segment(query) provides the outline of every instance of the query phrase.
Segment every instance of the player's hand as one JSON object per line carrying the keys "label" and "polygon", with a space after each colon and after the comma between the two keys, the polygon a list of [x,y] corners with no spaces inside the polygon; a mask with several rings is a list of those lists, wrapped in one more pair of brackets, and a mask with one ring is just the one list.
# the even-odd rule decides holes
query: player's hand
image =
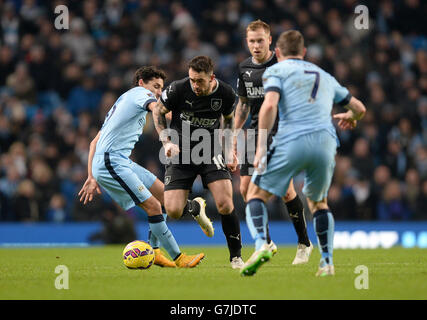
{"label": "player's hand", "polygon": [[94,195],[98,194],[102,194],[98,184],[94,178],[92,177],[88,177],[79,193],[78,192],[78,196],[80,196],[80,201],[81,203],[82,201],[85,206],[88,202],[92,201]]}
{"label": "player's hand", "polygon": [[347,112],[345,113],[340,113],[333,115],[333,118],[338,120],[338,125],[341,130],[350,130],[354,129],[357,125],[357,120],[354,120],[352,116],[353,116],[351,112]]}
{"label": "player's hand", "polygon": [[180,152],[179,146],[169,141],[164,144],[165,154],[166,157],[168,158],[172,158],[179,154]]}
{"label": "player's hand", "polygon": [[266,149],[262,148],[258,148],[255,155],[253,163],[254,168],[257,169],[258,172],[261,173],[265,170],[265,163],[266,162],[262,161],[266,154]]}
{"label": "player's hand", "polygon": [[232,172],[236,171],[238,164],[238,160],[237,156],[235,152],[233,152],[231,161],[226,163],[227,168]]}

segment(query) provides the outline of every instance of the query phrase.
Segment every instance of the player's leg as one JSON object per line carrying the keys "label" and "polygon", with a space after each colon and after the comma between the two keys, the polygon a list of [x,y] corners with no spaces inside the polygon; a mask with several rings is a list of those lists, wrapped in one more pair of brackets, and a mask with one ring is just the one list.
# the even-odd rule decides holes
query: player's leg
{"label": "player's leg", "polygon": [[310,164],[306,169],[306,175],[304,183],[303,193],[307,196],[309,208],[313,216],[313,224],[318,241],[321,258],[317,275],[334,275],[333,256],[334,218],[327,204],[327,195],[332,178],[335,165],[336,144],[336,140],[330,136],[327,132],[320,132],[315,135],[309,135],[306,137],[308,148],[310,152],[309,156],[310,160]]}
{"label": "player's leg", "polygon": [[[155,259],[154,264],[163,267],[176,267],[175,263],[167,258],[163,253],[160,248],[161,244],[159,240],[153,232],[149,229],[148,237],[150,245],[153,247],[155,254]],[[164,202],[164,185],[157,177],[149,189],[149,190],[153,195],[160,203],[162,207],[162,214],[165,221],[167,221],[167,214],[166,214],[163,206]]]}
{"label": "player's leg", "polygon": [[175,189],[171,190],[164,190],[164,203],[165,209],[169,217],[176,219],[180,219],[184,212],[184,208],[186,207],[189,193],[189,190],[181,189]]}
{"label": "player's leg", "polygon": [[119,156],[106,154],[104,156],[105,167],[109,175],[103,174],[98,176],[100,184],[107,190],[114,200],[120,204],[123,209],[127,210],[136,205],[140,206],[148,215],[149,228],[172,258],[182,261],[190,259],[192,263],[186,263],[179,265],[186,267],[195,267],[205,255],[201,254],[197,255],[197,259],[184,257],[179,248],[163,217],[160,203],[151,193],[149,190],[157,178],[147,170],[137,165],[129,159],[125,159]]}
{"label": "player's leg", "polygon": [[193,183],[197,175],[197,171],[194,165],[176,165],[166,165],[165,182],[165,191],[164,196],[165,208],[168,215],[174,219],[178,219],[182,217],[182,215],[189,214],[198,222],[203,231],[207,236],[212,237],[214,233],[212,222],[207,217],[205,213],[205,200],[201,196],[189,201],[188,196],[190,191],[191,191]]}
{"label": "player's leg", "polygon": [[204,258],[204,254],[202,253],[193,256],[189,256],[181,252],[179,247],[173,235],[167,226],[163,216],[160,202],[154,197],[152,196],[138,205],[147,212],[149,225],[151,231],[156,237],[159,241],[162,246],[168,253],[172,257],[175,262],[176,266],[181,267],[194,267]]}
{"label": "player's leg", "polygon": [[246,202],[246,198],[249,185],[251,178],[251,176],[247,175],[241,175],[240,178],[240,192],[244,201],[245,202]]}
{"label": "player's leg", "polygon": [[[252,176],[253,168],[250,164],[242,164],[240,172],[241,176],[240,177],[240,192],[242,196],[245,203],[246,203],[246,198],[249,185]],[[269,244],[273,252],[273,254],[277,254],[277,247],[271,239],[268,226],[267,224],[267,233],[266,235],[268,244]]]}
{"label": "player's leg", "polygon": [[292,149],[287,145],[271,149],[261,166],[266,168],[262,173],[255,171],[252,177],[247,196],[246,215],[247,223],[250,230],[251,234],[255,241],[255,251],[251,257],[245,264],[241,271],[241,275],[253,275],[262,264],[270,259],[272,255],[271,249],[269,247],[266,240],[266,236],[268,221],[268,213],[265,204],[271,196],[273,194],[279,197],[284,197],[289,187],[290,181],[295,174],[301,170],[302,163],[300,159]]}
{"label": "player's leg", "polygon": [[295,190],[293,182],[293,178],[290,182],[286,195],[282,198],[286,205],[288,213],[290,217],[298,237],[298,242],[296,255],[292,263],[294,265],[307,263],[311,254],[313,247],[308,237],[306,223],[304,213],[304,207],[302,202]]}
{"label": "player's leg", "polygon": [[268,216],[267,209],[265,204],[271,196],[271,193],[270,193],[251,182],[248,189],[246,210],[246,219],[249,230],[252,237],[255,241],[255,251],[242,267],[240,274],[246,276],[250,276],[256,273],[259,268],[272,257],[273,254],[268,244],[266,234],[267,236]]}
{"label": "player's leg", "polygon": [[[160,202],[161,206],[163,206],[164,198],[163,194],[164,192],[164,185],[156,176],[146,169],[134,162],[131,162],[131,169],[138,177],[148,189],[151,194]],[[160,241],[149,227],[148,238],[150,244],[154,250],[155,256],[154,264],[161,267],[176,267],[175,263],[167,258],[163,253],[160,248],[161,244]],[[162,209],[162,214],[165,221],[167,220],[167,215]]]}
{"label": "player's leg", "polygon": [[334,275],[335,273],[333,262],[333,248],[334,226],[334,218],[332,213],[329,209],[326,198],[325,198],[320,201],[313,201],[308,198],[308,202],[310,209],[313,214],[313,226],[318,240],[319,250],[321,254],[321,259],[318,272],[317,271],[316,276],[321,276]]}
{"label": "player's leg", "polygon": [[217,209],[220,214],[222,227],[227,243],[229,251],[231,264],[233,268],[238,268],[243,265],[243,261],[241,257],[241,250],[242,246],[239,220],[234,208],[233,199],[233,193],[231,180],[227,179],[221,179],[208,183],[207,186],[213,196]]}

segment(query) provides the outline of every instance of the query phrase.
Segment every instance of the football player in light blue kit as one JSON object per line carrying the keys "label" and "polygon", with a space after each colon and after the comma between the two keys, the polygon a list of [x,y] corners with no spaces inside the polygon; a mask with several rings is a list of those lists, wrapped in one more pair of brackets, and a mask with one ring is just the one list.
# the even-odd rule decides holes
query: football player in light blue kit
{"label": "football player in light blue kit", "polygon": [[[349,112],[336,114],[332,117],[338,120],[338,126],[344,130],[354,128],[359,120],[364,116],[366,109],[362,103],[354,97],[329,74],[312,63],[303,60],[306,50],[303,37],[299,31],[291,30],[281,34],[276,44],[276,54],[279,62],[265,70],[263,77],[263,84],[265,91],[265,98],[259,113],[259,133],[266,135],[273,125],[277,112],[279,117],[278,129],[268,153],[265,145],[258,144],[254,165],[257,169],[251,180],[248,192],[248,200],[246,208],[246,218],[251,234],[255,241],[255,251],[241,270],[241,275],[253,275],[261,265],[272,257],[266,241],[266,229],[268,218],[265,202],[273,195],[283,197],[291,179],[301,171],[305,171],[305,176],[303,192],[307,197],[308,204],[313,216],[314,228],[317,236],[321,258],[317,276],[334,275],[333,252],[334,219],[327,204],[327,196],[334,170],[336,149],[339,143],[331,116],[332,105],[336,103],[347,108]],[[266,139],[259,139],[261,143]]]}
{"label": "football player in light blue kit", "polygon": [[[192,256],[181,253],[177,243],[167,226],[162,211],[164,184],[149,171],[129,159],[130,154],[143,131],[146,120],[146,114],[154,108],[163,88],[165,77],[164,72],[151,67],[143,67],[136,71],[134,79],[134,87],[120,96],[107,114],[101,129],[90,145],[88,161],[88,178],[79,193],[80,199],[85,204],[93,199],[94,194],[100,194],[100,185],[125,211],[135,206],[139,206],[147,212],[150,231],[150,242],[155,250],[155,264],[166,267],[195,267],[204,257],[203,253]],[[170,261],[162,255],[159,248],[160,244],[162,245],[175,262]]]}

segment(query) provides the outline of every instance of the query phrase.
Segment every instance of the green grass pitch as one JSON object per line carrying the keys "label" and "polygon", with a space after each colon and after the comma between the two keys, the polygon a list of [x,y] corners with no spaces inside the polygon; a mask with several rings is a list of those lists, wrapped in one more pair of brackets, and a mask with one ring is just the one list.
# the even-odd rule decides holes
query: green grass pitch
{"label": "green grass pitch", "polygon": [[[273,300],[308,299],[427,299],[427,251],[423,249],[406,249],[398,247],[387,249],[351,250],[334,250],[334,257],[336,275],[332,277],[316,278],[315,274],[320,255],[316,246],[308,265],[292,266],[291,262],[295,254],[296,247],[279,247],[279,252],[252,277],[240,277],[238,270],[232,270],[227,260],[228,252],[226,247],[183,247],[183,252],[190,253],[203,252],[207,255],[200,265],[193,269],[170,269],[153,266],[147,270],[128,270],[123,264],[121,258],[123,246],[101,246],[84,248],[0,248],[0,300],[18,299],[29,300],[105,299],[178,300]],[[60,290],[55,288],[55,279],[64,273],[55,273],[55,268],[59,265],[65,265],[69,272],[69,288]],[[368,289],[356,289],[355,284],[356,278],[361,275],[354,272],[358,264],[368,267]],[[252,246],[244,246],[242,258],[247,259],[253,251]]]}

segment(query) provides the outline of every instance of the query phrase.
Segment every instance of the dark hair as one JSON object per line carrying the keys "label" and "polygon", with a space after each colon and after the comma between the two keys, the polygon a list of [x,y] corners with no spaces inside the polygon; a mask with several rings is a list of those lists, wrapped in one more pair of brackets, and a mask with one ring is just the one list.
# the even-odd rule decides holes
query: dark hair
{"label": "dark hair", "polygon": [[165,72],[152,66],[145,66],[147,67],[142,67],[137,70],[134,75],[133,82],[133,86],[136,87],[141,79],[146,83],[154,78],[160,78],[164,80],[165,82],[166,77]]}
{"label": "dark hair", "polygon": [[207,74],[213,72],[214,66],[213,67],[213,62],[211,58],[207,56],[195,56],[189,63],[189,70],[190,68],[197,72],[204,72]]}
{"label": "dark hair", "polygon": [[276,43],[276,46],[284,56],[294,56],[299,55],[303,53],[304,45],[304,39],[302,35],[299,31],[295,30],[290,30],[282,33],[279,37]]}

